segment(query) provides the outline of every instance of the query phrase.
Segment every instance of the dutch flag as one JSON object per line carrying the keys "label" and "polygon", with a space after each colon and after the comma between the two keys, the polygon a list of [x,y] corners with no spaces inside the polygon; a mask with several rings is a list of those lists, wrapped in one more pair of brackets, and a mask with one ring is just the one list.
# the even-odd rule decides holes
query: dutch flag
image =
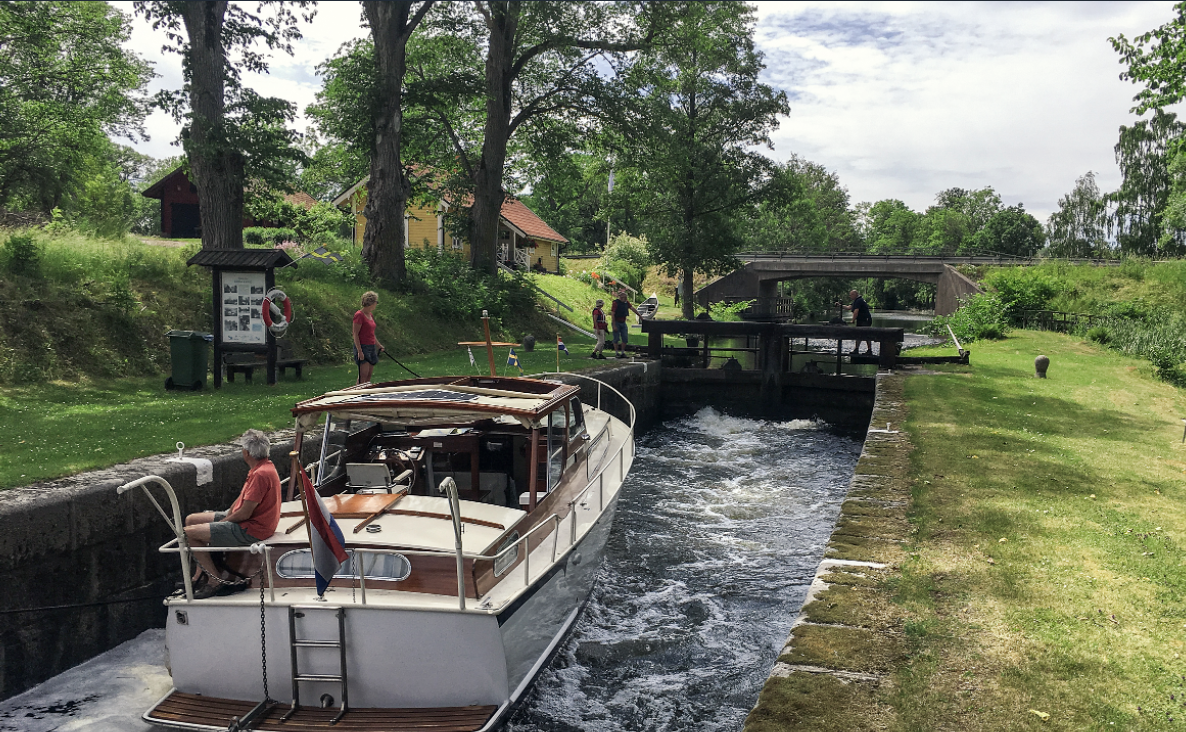
{"label": "dutch flag", "polygon": [[322,596],[335,575],[347,560],[348,556],[344,548],[345,541],[342,531],[313,487],[305,471],[299,469],[302,485],[302,495],[309,520],[309,533],[318,597]]}
{"label": "dutch flag", "polygon": [[558,350],[570,355],[568,350],[566,346],[560,337],[561,336],[557,336],[557,346]]}

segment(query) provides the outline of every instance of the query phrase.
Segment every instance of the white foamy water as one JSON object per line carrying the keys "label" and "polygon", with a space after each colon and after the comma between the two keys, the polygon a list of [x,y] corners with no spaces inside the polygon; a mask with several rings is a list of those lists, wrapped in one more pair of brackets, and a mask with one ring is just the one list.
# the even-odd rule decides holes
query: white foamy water
{"label": "white foamy water", "polygon": [[592,600],[574,632],[506,728],[511,732],[553,732],[641,730],[739,730],[776,658],[821,557],[861,448],[858,440],[834,433],[818,421],[770,422],[734,417],[706,408],[694,416],[649,433],[640,441],[637,461],[624,488],[606,558]]}
{"label": "white foamy water", "polygon": [[[777,656],[821,556],[860,450],[860,442],[813,421],[768,422],[732,417],[707,408],[691,418],[671,423],[642,437],[634,467],[623,490],[605,561],[591,600],[574,631],[506,727],[508,732],[739,731]],[[27,692],[0,703],[0,732],[149,732],[140,715],[170,689],[161,630],[152,630]]]}

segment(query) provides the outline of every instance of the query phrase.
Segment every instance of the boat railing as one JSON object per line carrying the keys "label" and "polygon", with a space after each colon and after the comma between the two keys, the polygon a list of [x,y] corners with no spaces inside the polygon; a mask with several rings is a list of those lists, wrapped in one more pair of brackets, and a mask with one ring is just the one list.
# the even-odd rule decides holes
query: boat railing
{"label": "boat railing", "polygon": [[[578,536],[578,523],[576,509],[586,498],[591,490],[596,486],[598,498],[598,514],[605,510],[604,480],[606,471],[612,467],[616,457],[619,484],[625,477],[625,453],[628,448],[631,459],[635,454],[633,431],[636,419],[636,411],[632,403],[617,389],[597,379],[579,374],[571,373],[568,375],[595,382],[599,385],[598,398],[598,407],[600,411],[600,386],[604,386],[618,395],[629,407],[629,430],[625,439],[615,455],[606,459],[591,478],[587,472],[587,486],[567,504],[567,514],[571,519],[571,528],[568,548],[575,546]],[[512,544],[504,548],[497,556],[502,556],[513,550],[517,552],[520,544],[525,544],[536,531],[545,527],[552,527],[554,531],[552,562],[556,562],[560,529],[564,517],[554,512],[548,518],[542,521]],[[527,543],[524,562],[524,587],[529,586],[531,581],[530,564],[531,545]],[[608,423],[590,443],[590,450],[601,438],[610,438],[610,427]],[[478,558],[489,560],[489,556],[481,554]]]}

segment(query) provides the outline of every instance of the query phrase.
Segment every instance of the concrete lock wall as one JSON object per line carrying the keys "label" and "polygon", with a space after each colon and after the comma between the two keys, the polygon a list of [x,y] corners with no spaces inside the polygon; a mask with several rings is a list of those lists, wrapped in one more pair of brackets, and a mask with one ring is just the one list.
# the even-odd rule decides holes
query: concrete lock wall
{"label": "concrete lock wall", "polygon": [[[181,579],[177,554],[161,555],[157,549],[174,536],[140,489],[117,495],[117,486],[152,473],[166,479],[176,492],[183,515],[202,510],[228,508],[238,494],[248,471],[238,447],[230,444],[187,450],[186,456],[211,460],[214,479],[199,487],[194,465],[167,461],[176,454],[139,459],[112,468],[0,492],[0,654],[0,699],[9,697],[165,622],[162,601]],[[282,478],[288,475],[292,433],[273,435],[272,457]],[[320,440],[306,441],[304,463],[314,459]],[[156,487],[152,492],[167,513],[171,509],[163,489]]]}

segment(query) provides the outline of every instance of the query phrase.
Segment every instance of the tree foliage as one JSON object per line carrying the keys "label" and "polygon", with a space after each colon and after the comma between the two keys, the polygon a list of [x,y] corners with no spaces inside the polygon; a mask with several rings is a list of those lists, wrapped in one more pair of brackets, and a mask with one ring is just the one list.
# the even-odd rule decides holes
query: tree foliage
{"label": "tree foliage", "polygon": [[820,252],[842,252],[859,250],[861,243],[847,189],[842,186],[837,175],[818,164],[793,156],[775,169],[762,199],[758,202],[755,217],[745,228],[747,249],[758,251]]}
{"label": "tree foliage", "polygon": [[130,36],[130,19],[105,3],[47,2],[0,2],[0,206],[48,214],[57,207],[72,207],[77,197],[98,195],[98,188],[119,178],[117,154],[107,135],[141,136],[148,105],[143,89],[154,75],[148,62],[122,47]]}
{"label": "tree foliage", "polygon": [[1122,184],[1118,191],[1107,194],[1106,200],[1114,206],[1111,221],[1120,251],[1145,256],[1155,256],[1163,249],[1180,250],[1186,239],[1180,227],[1163,227],[1163,215],[1173,188],[1173,180],[1169,171],[1169,161],[1174,147],[1186,128],[1176,119],[1176,115],[1155,108],[1152,119],[1140,120],[1129,126],[1122,126],[1115,149],[1116,160],[1122,175]]}
{"label": "tree foliage", "polygon": [[693,274],[722,272],[735,266],[734,254],[745,242],[738,219],[749,216],[773,172],[773,165],[754,148],[769,144],[769,132],[778,125],[778,116],[790,113],[785,94],[759,81],[764,64],[753,42],[754,10],[745,4],[722,2],[667,3],[673,17],[661,43],[641,54],[626,74],[625,103],[618,109],[624,161],[645,179],[643,219],[652,258],[671,276],[679,275],[684,318],[692,318]]}
{"label": "tree foliage", "polygon": [[1080,257],[1087,258],[1104,256],[1107,248],[1107,224],[1106,203],[1095,180],[1095,173],[1090,171],[1077,179],[1073,190],[1059,199],[1059,210],[1049,216],[1047,227],[1050,254],[1060,257]]}

